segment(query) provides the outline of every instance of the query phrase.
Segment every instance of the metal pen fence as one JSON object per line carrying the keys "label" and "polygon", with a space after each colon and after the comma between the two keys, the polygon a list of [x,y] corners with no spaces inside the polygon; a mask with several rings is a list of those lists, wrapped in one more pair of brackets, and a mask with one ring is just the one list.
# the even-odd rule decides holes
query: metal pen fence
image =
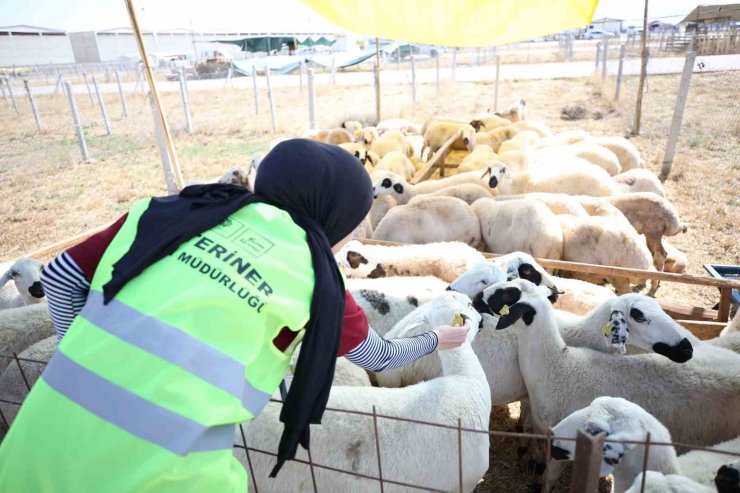
{"label": "metal pen fence", "polygon": [[[385,420],[401,422],[419,426],[456,431],[457,442],[456,453],[459,483],[457,491],[463,493],[464,463],[462,442],[464,433],[487,435],[489,439],[497,437],[535,440],[540,446],[544,444],[546,458],[543,479],[543,491],[550,491],[548,471],[552,460],[550,450],[553,440],[576,442],[570,486],[568,491],[572,493],[594,493],[597,489],[606,434],[592,435],[580,430],[577,437],[560,437],[552,434],[552,430],[548,430],[546,434],[498,431],[489,429],[480,429],[462,426],[462,418],[458,418],[457,426],[400,416],[380,414],[374,405],[371,412],[327,407],[326,413],[344,413],[372,418],[374,440],[378,471],[376,476],[313,461],[311,450],[306,451],[308,460],[297,458],[293,462],[309,466],[313,493],[328,491],[319,487],[315,470],[319,469],[362,479],[377,481],[380,491],[384,493],[386,484],[406,488],[412,491],[426,491],[443,493],[447,491],[426,485],[384,477],[379,434],[379,420]],[[680,448],[686,451],[702,451],[732,456],[740,458],[740,452],[736,452],[675,442],[663,442],[651,440],[651,435],[648,431],[644,440],[610,440],[610,443],[630,444],[644,447],[641,493],[645,492],[648,458],[652,447],[669,447]],[[7,360],[16,365],[27,395],[49,361],[17,356],[15,352],[11,355],[0,354],[0,361]],[[255,493],[259,492],[260,488],[250,452],[277,458],[277,442],[273,451],[250,446],[243,425],[239,423],[238,427],[242,442],[232,444],[235,452],[244,451],[251,484]],[[11,424],[0,406],[0,444],[10,428]],[[13,400],[0,396],[0,403],[20,408],[24,398]],[[35,366],[29,375],[21,363],[29,363]],[[280,399],[270,399],[272,403],[282,404]]]}

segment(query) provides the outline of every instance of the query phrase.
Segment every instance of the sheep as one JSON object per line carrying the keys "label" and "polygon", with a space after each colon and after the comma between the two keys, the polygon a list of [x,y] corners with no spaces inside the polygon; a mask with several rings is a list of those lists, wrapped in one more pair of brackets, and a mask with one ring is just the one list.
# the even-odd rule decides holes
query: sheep
{"label": "sheep", "polygon": [[44,290],[40,280],[41,272],[43,269],[43,264],[38,260],[31,258],[22,258],[12,262],[7,262],[0,264],[0,306],[0,310],[40,303],[44,297]]}
{"label": "sheep", "polygon": [[594,166],[584,160],[575,158],[568,163],[568,168],[559,170],[554,167],[540,167],[516,173],[511,173],[506,165],[497,165],[489,168],[490,177],[489,184],[491,188],[498,188],[501,195],[517,195],[529,192],[539,192],[562,193],[573,195],[606,196],[611,195],[615,192],[616,185],[612,182],[608,174],[602,169]]}
{"label": "sheep", "polygon": [[379,134],[382,135],[385,131],[394,130],[400,131],[405,134],[421,134],[421,128],[418,123],[405,119],[398,118],[396,119],[386,119],[379,122],[376,128]]}
{"label": "sheep", "polygon": [[388,246],[371,244],[365,245],[358,241],[350,241],[342,250],[348,264],[352,263],[350,259],[358,259],[354,264],[354,269],[347,272],[353,277],[352,273],[360,266],[361,259],[365,259],[365,264],[373,269],[382,264],[387,276],[433,276],[450,283],[467,271],[475,264],[484,260],[483,254],[465,244],[458,242],[444,242],[419,245]]}
{"label": "sheep", "polygon": [[740,460],[735,460],[735,461],[722,466],[717,472],[714,481],[717,488],[717,493],[737,493],[740,489]]}
{"label": "sheep", "polygon": [[343,357],[339,357],[336,361],[334,376],[332,384],[334,386],[347,386],[368,387],[372,385],[366,371]]}
{"label": "sheep", "polygon": [[382,158],[389,153],[394,151],[398,151],[404,154],[405,156],[410,157],[414,154],[413,149],[406,139],[403,133],[397,130],[389,130],[378,137],[374,137],[368,145],[370,150]]}
{"label": "sheep", "polygon": [[552,136],[543,138],[535,144],[535,148],[541,149],[546,147],[568,145],[575,144],[581,142],[588,141],[592,138],[590,134],[583,130],[566,130]]}
{"label": "sheep", "polygon": [[474,128],[467,124],[445,123],[432,123],[426,130],[424,137],[424,142],[420,156],[423,158],[425,149],[428,149],[428,156],[430,157],[440,149],[444,144],[448,140],[454,135],[458,136],[451,146],[452,149],[461,150],[465,150],[472,152],[476,144],[476,134]]}
{"label": "sheep", "polygon": [[389,171],[402,176],[405,180],[409,180],[415,174],[416,170],[413,164],[405,154],[399,151],[392,151],[385,154],[376,165],[374,169],[374,174],[380,170]]}
{"label": "sheep", "polygon": [[472,209],[478,218],[481,228],[481,236],[488,252],[504,254],[519,251],[525,252],[535,257],[542,258],[560,259],[563,252],[563,235],[555,215],[542,203],[532,200],[520,200],[498,201],[491,199],[481,199],[472,204]]}
{"label": "sheep", "polygon": [[616,297],[615,293],[610,289],[578,279],[564,278],[556,276],[551,276],[552,282],[562,291],[554,305],[556,309],[578,315],[584,315],[603,302]]}
{"label": "sheep", "polygon": [[512,122],[498,115],[490,113],[476,114],[469,123],[477,132],[486,132],[502,126],[509,126]]}
{"label": "sheep", "polygon": [[521,199],[534,200],[544,203],[555,215],[567,214],[579,217],[586,217],[590,215],[576,197],[561,193],[527,193],[519,195],[502,195],[495,197],[495,200],[502,201]]}
{"label": "sheep", "polygon": [[358,151],[363,151],[367,148],[361,143],[351,142],[347,143],[339,144],[339,146],[348,152],[356,157],[359,157],[355,153]]}
{"label": "sheep", "polygon": [[618,185],[618,189],[624,193],[647,192],[652,192],[665,198],[665,191],[658,177],[652,171],[645,169],[632,169],[621,173],[612,177],[612,180]]}
{"label": "sheep", "polygon": [[[566,215],[557,216],[561,227],[563,241],[562,246],[562,260],[584,263],[655,271],[652,255],[633,229],[613,222],[607,218],[591,217],[577,217]],[[576,276],[588,280],[596,279],[598,283],[609,282],[619,294],[630,292],[630,281],[638,283],[634,289],[642,289],[645,284],[644,280],[586,274]]]}
{"label": "sheep", "polygon": [[[431,489],[449,491],[457,489],[460,481],[458,462],[448,460],[451,453],[459,448],[457,431],[416,425],[394,420],[378,418],[376,444],[372,418],[356,414],[327,411],[322,420],[322,424],[311,428],[311,452],[312,462],[371,476],[377,476],[376,446],[382,458],[384,479],[422,485]],[[491,406],[490,395],[483,371],[468,342],[461,347],[439,352],[443,367],[443,376],[438,379],[401,389],[387,389],[368,387],[332,387],[328,403],[328,408],[354,410],[382,415],[408,417],[419,420],[478,430],[487,430]],[[466,314],[470,326],[469,341],[478,331],[480,316],[470,307],[468,298],[456,293],[446,293],[429,304],[418,309],[418,320],[430,329],[441,324],[448,324],[457,313]],[[488,467],[489,438],[487,433],[464,433],[462,438],[463,476],[463,491],[472,491]],[[283,427],[278,418],[281,408],[280,404],[270,403],[258,417],[245,425],[245,435],[250,446],[263,450],[275,450]],[[259,491],[314,491],[308,466],[287,461],[278,477],[258,483]],[[377,492],[378,482],[354,476],[329,472],[320,468],[315,470],[316,485],[327,491]],[[265,477],[275,462],[271,457],[260,454],[251,454],[252,481]],[[247,467],[244,451],[236,451],[237,458]],[[296,458],[307,460],[306,451],[299,450]],[[241,443],[241,435],[237,429],[236,440]]]}
{"label": "sheep", "polygon": [[390,209],[391,209],[397,205],[396,199],[389,195],[380,195],[374,198],[373,203],[367,217],[369,218],[373,231],[375,230],[380,222]]}
{"label": "sheep", "polygon": [[456,170],[458,174],[460,173],[481,170],[497,162],[497,156],[492,150],[490,146],[483,144],[477,144],[471,153],[465,157]]}
{"label": "sheep", "polygon": [[[245,186],[249,191],[253,190],[249,180],[249,171],[245,171],[244,169],[237,167],[231,167],[221,177],[216,180],[216,183],[238,185]],[[250,165],[250,172],[252,169]]]}
{"label": "sheep", "polygon": [[502,143],[514,137],[520,130],[511,125],[506,125],[508,126],[499,127],[492,130],[476,134],[475,139],[476,144],[481,144],[488,145],[494,152],[498,152]]}
{"label": "sheep", "polygon": [[523,120],[512,123],[512,127],[513,126],[521,131],[527,130],[536,132],[541,138],[553,136],[554,135],[551,129],[544,123],[539,121],[533,120]]}
{"label": "sheep", "polygon": [[511,171],[517,172],[525,170],[529,167],[533,160],[532,153],[528,151],[516,150],[509,151],[498,154],[498,159],[506,165]]}
{"label": "sheep", "polygon": [[[668,443],[672,441],[670,432],[661,422],[640,406],[622,398],[603,396],[593,400],[589,406],[570,414],[553,428],[554,439],[551,448],[553,458],[560,460],[571,460],[575,454],[575,442],[559,438],[575,438],[579,429],[592,434],[607,433],[607,441],[604,447],[600,475],[613,474],[615,492],[620,493],[627,491],[641,471],[646,470],[667,474],[681,475],[706,486],[712,485],[717,470],[727,460],[735,456],[705,451],[692,451],[677,457],[674,447],[665,445],[650,447],[646,462],[645,447],[635,443],[619,443],[645,440],[648,432],[652,442]],[[740,453],[740,437],[730,441],[714,445],[713,450]]]}
{"label": "sheep", "polygon": [[373,230],[370,217],[368,214],[363,220],[355,229],[352,234],[352,238],[372,238]]}
{"label": "sheep", "polygon": [[525,109],[526,105],[525,100],[520,98],[513,103],[506,112],[496,112],[495,115],[502,117],[514,123],[526,119]]}
{"label": "sheep", "polygon": [[310,139],[325,143],[338,145],[353,142],[353,137],[350,132],[343,128],[334,128],[324,130],[312,131],[304,135],[304,137]]}
{"label": "sheep", "polygon": [[483,178],[479,172],[468,172],[455,175],[437,180],[424,181],[413,185],[408,183],[403,177],[395,173],[381,169],[373,174],[374,197],[386,195],[390,195],[397,201],[399,205],[404,205],[409,203],[411,199],[419,195],[425,195],[440,191],[454,186],[468,183],[480,186],[488,190],[489,189],[487,181]]}
{"label": "sheep", "polygon": [[540,135],[536,132],[531,130],[520,130],[516,135],[502,143],[496,151],[502,153],[519,150],[527,150],[531,148],[534,143],[540,139]]}
{"label": "sheep", "polygon": [[361,131],[364,126],[361,121],[351,120],[347,120],[341,123],[341,128],[347,130],[350,134],[354,136],[356,131]]}
{"label": "sheep", "polygon": [[[23,375],[15,362],[4,369],[0,375],[0,410],[9,424],[13,422],[21,406],[1,401],[1,400],[22,403],[29,391],[26,385],[26,381],[31,388],[44,370],[46,365],[38,362],[48,362],[57,348],[58,342],[56,336],[51,336],[34,343],[19,353],[18,357],[23,370]],[[23,361],[26,359],[35,361]]]}
{"label": "sheep", "polygon": [[[645,474],[645,489],[642,488],[643,476],[642,472],[638,475],[630,488],[625,493],[663,493],[667,492],[674,493],[717,493],[716,489],[705,486],[683,476],[677,475],[664,475],[658,472],[648,470]],[[723,493],[720,489],[719,493]]]}
{"label": "sheep", "polygon": [[433,116],[425,121],[421,128],[420,135],[425,135],[428,128],[432,125],[438,123],[447,123],[463,125],[470,123],[467,121],[462,119],[449,117],[445,116]]}
{"label": "sheep", "polygon": [[[670,431],[676,441],[683,443],[712,444],[740,436],[740,420],[726,410],[740,408],[740,355],[723,349],[702,344],[692,348],[691,359],[683,364],[676,364],[659,355],[645,354],[622,357],[585,348],[566,345],[560,333],[554,310],[540,288],[525,280],[515,280],[488,287],[483,298],[493,313],[501,313],[505,304],[508,314],[500,316],[496,328],[510,328],[516,333],[520,368],[532,406],[535,427],[543,432],[573,412],[587,406],[595,397],[604,395],[622,397],[640,405],[662,422]],[[655,324],[650,314],[634,307],[625,315],[628,325],[632,320],[653,328]],[[677,346],[676,356],[682,353],[689,357],[687,344],[682,340]],[[630,341],[634,331],[630,329]]]}
{"label": "sheep", "polygon": [[354,151],[354,155],[363,165],[368,172],[371,173],[380,161],[380,157],[375,152],[365,149],[359,149]]}
{"label": "sheep", "polygon": [[360,131],[355,131],[355,141],[363,144],[369,148],[373,142],[379,138],[379,136],[376,127],[372,126],[367,126],[369,127],[365,127]]}
{"label": "sheep", "polygon": [[613,136],[604,136],[602,137],[593,137],[592,141],[597,144],[606,148],[613,152],[618,158],[623,171],[627,171],[632,169],[644,167],[644,162],[641,158],[638,149],[629,141],[623,137]]}
{"label": "sheep", "polygon": [[552,146],[537,150],[537,155],[540,160],[547,160],[548,157],[569,156],[577,157],[585,160],[596,166],[600,167],[606,171],[610,176],[614,176],[622,172],[617,156],[606,148],[587,141],[572,145]]}
{"label": "sheep", "polygon": [[386,334],[403,318],[420,306],[426,304],[446,291],[447,283],[432,276],[424,277],[398,277],[371,279],[348,279],[346,285],[356,302],[363,310],[371,327],[382,336]]}
{"label": "sheep", "polygon": [[[0,355],[6,356],[21,352],[36,342],[50,336],[55,333],[46,304],[34,304],[0,311]],[[7,367],[10,361],[6,358],[0,357],[0,371]]]}
{"label": "sheep", "polygon": [[433,196],[431,197],[420,197],[412,203],[395,207],[388,212],[375,229],[372,239],[418,244],[442,241],[460,241],[474,247],[480,245],[481,233],[480,224],[476,215],[464,201],[453,197]]}
{"label": "sheep", "polygon": [[685,272],[688,265],[688,258],[686,254],[679,250],[666,240],[664,239],[661,243],[666,252],[666,256],[662,270],[665,272],[680,274]]}
{"label": "sheep", "polygon": [[720,333],[720,337],[728,336],[733,333],[740,332],[740,310],[737,310],[735,314],[732,318],[727,325]]}
{"label": "sheep", "polygon": [[[461,199],[469,205],[482,198],[491,198],[492,196],[489,189],[477,184],[467,183],[462,183],[464,184],[453,185],[431,193],[423,195],[420,197],[439,196],[446,196]],[[412,198],[408,203],[412,203],[417,198]]]}

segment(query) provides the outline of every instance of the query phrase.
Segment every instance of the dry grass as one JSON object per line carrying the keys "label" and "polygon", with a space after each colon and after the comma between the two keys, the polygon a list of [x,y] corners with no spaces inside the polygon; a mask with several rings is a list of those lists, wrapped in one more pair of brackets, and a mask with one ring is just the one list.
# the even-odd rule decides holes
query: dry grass
{"label": "dry grass", "polygon": [[[22,102],[22,117],[18,120],[6,106],[0,115],[0,185],[6,191],[0,209],[4,223],[0,240],[0,260],[10,259],[116,218],[137,198],[165,193],[159,156],[153,135],[151,113],[143,94],[128,95],[129,118],[122,120],[116,94],[104,98],[113,119],[113,136],[105,136],[100,120],[98,109],[91,106],[86,94],[76,97],[83,116],[92,160],[82,163],[72,128],[66,97],[61,94],[36,98],[45,127],[58,129],[36,133],[26,100]],[[694,76],[673,173],[665,184],[667,194],[689,225],[689,232],[670,240],[689,255],[688,273],[703,275],[702,262],[740,264],[740,161],[740,109],[736,91],[740,84],[740,72]],[[278,135],[270,135],[266,95],[261,93],[261,114],[255,116],[252,91],[227,89],[217,92],[192,92],[190,96],[196,130],[191,136],[182,132],[184,118],[179,94],[164,94],[163,99],[174,133],[180,162],[187,181],[216,176],[229,166],[245,164],[254,152],[264,150],[273,138],[300,135],[309,120],[304,96],[297,88],[275,89]],[[582,128],[596,134],[627,135],[631,125],[636,79],[626,79],[622,102],[611,101],[613,85],[581,80],[512,81],[501,85],[501,102],[507,102],[518,96],[526,98],[530,117],[546,121],[553,129]],[[492,108],[494,87],[489,84],[460,83],[454,86],[444,85],[438,99],[432,86],[421,86],[417,108],[412,107],[409,86],[383,87],[383,112],[386,117],[402,116],[422,120],[433,114],[468,116]],[[658,171],[671,119],[679,76],[650,77],[644,105],[642,136],[632,138],[653,171]],[[375,104],[372,87],[318,87],[317,106],[320,127],[334,126],[346,118],[373,120]],[[537,477],[519,472],[515,439],[494,439],[491,443],[491,468],[477,492],[524,492]],[[658,297],[709,308],[717,302],[717,293],[712,289],[663,284]],[[604,119],[567,122],[559,120],[561,107],[576,103],[607,113]],[[516,418],[500,407],[492,413],[492,430],[515,430]],[[564,491],[569,479],[564,477],[558,491]]]}

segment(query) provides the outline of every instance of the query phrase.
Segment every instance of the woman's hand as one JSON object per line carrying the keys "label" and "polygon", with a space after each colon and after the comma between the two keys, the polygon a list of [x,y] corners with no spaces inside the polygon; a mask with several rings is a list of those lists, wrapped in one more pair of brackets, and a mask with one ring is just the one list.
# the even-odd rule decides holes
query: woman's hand
{"label": "woman's hand", "polygon": [[444,350],[460,347],[466,340],[469,327],[466,322],[466,324],[462,326],[451,326],[447,325],[439,326],[432,331],[438,336],[438,341],[437,350]]}

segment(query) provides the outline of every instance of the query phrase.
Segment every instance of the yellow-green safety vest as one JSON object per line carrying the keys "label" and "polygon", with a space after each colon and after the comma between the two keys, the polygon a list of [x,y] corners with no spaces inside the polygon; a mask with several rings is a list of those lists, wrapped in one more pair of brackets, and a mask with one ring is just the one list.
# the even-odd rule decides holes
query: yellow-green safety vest
{"label": "yellow-green safety vest", "polygon": [[[309,318],[315,277],[305,232],[284,211],[264,203],[251,204],[234,213],[221,224],[180,245],[175,252],[153,264],[126,285],[107,305],[103,305],[102,288],[111,278],[112,266],[128,251],[135,238],[139,218],[149,205],[149,199],[137,202],[103,256],[92,281],[86,305],[74,322],[39,380],[29,394],[0,449],[0,492],[137,492],[247,492],[247,473],[232,454],[235,425],[258,415],[280,383]],[[283,327],[300,332],[287,351],[281,353],[272,342]]]}

